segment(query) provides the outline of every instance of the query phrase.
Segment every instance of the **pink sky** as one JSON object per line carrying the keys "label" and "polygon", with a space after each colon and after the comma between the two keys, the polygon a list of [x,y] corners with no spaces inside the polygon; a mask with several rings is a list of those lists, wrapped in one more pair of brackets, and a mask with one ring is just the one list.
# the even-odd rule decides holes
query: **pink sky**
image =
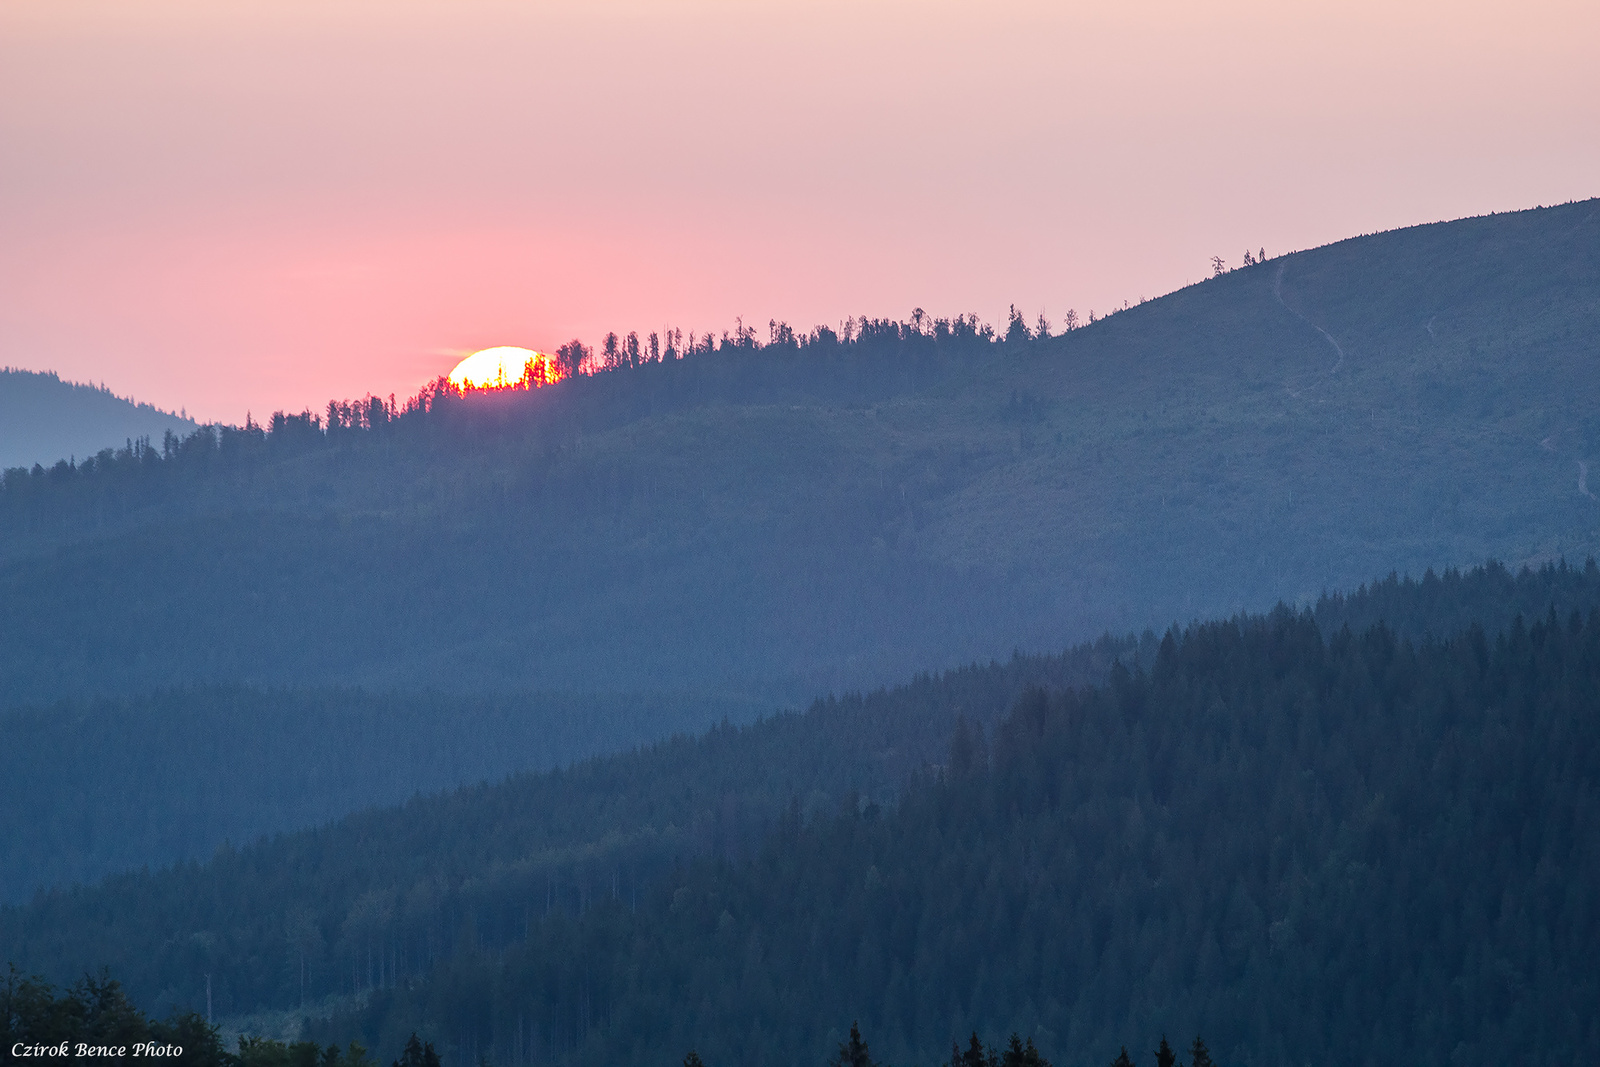
{"label": "pink sky", "polygon": [[854,315],[1003,315],[1009,303],[1053,318],[1165,292],[1203,276],[1211,256],[1307,248],[1359,232],[1600,195],[1600,4],[1194,2],[1119,3],[658,0],[654,2],[98,2],[10,0],[0,8],[0,364],[59,372],[205,419],[232,420],[369,392],[407,394],[470,350],[502,344],[550,349],[569,338],[673,325],[698,332],[781,318],[802,329]]}

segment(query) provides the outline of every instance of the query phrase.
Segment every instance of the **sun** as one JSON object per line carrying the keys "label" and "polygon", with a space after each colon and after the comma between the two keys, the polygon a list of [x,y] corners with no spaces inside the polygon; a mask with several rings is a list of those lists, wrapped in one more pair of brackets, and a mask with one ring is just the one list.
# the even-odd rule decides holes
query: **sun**
{"label": "sun", "polygon": [[458,389],[475,389],[534,388],[558,381],[564,376],[551,355],[520,347],[500,346],[478,351],[463,359],[448,375],[448,381]]}

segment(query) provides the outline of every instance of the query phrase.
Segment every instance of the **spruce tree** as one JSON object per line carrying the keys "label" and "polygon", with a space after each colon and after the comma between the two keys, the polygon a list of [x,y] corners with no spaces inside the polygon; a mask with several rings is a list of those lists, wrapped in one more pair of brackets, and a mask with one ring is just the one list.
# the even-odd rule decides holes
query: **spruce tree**
{"label": "spruce tree", "polygon": [[401,1057],[393,1062],[392,1067],[441,1067],[440,1058],[431,1042],[422,1042],[414,1030],[404,1047]]}
{"label": "spruce tree", "polygon": [[1164,1034],[1155,1053],[1157,1067],[1174,1067],[1176,1060],[1176,1055],[1170,1046]]}
{"label": "spruce tree", "polygon": [[971,1035],[967,1050],[959,1055],[959,1059],[953,1060],[952,1067],[989,1067],[994,1057],[987,1056],[982,1042],[975,1031]]}
{"label": "spruce tree", "polygon": [[838,1052],[828,1067],[878,1067],[870,1056],[868,1046],[861,1037],[858,1024],[853,1021],[848,1042],[840,1044]]}
{"label": "spruce tree", "polygon": [[1041,1056],[1030,1038],[1024,1044],[1015,1032],[1010,1039],[1009,1044],[1000,1061],[1001,1067],[1051,1067],[1048,1061]]}
{"label": "spruce tree", "polygon": [[1111,1067],[1134,1067],[1125,1045],[1120,1050],[1118,1057],[1112,1062]]}
{"label": "spruce tree", "polygon": [[1208,1050],[1201,1037],[1197,1035],[1191,1047],[1189,1067],[1213,1067],[1213,1063]]}

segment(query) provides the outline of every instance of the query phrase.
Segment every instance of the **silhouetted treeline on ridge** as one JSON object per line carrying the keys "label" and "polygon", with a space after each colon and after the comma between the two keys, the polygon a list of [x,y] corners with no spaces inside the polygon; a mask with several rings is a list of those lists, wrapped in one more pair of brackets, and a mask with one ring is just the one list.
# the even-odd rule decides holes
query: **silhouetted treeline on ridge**
{"label": "silhouetted treeline on ridge", "polygon": [[[1065,335],[1046,338],[1018,314],[991,332],[974,320],[873,322],[800,336],[777,323],[694,344],[696,355],[657,362],[648,335],[573,347],[565,357],[614,367],[531,391],[357,401],[126,449],[88,464],[9,476],[0,498],[0,690],[14,703],[139,694],[158,687],[227,684],[489,692],[592,689],[710,691],[782,704],[1026,650],[1316,597],[1381,575],[1500,558],[1516,564],[1600,553],[1600,509],[1586,480],[1600,425],[1585,405],[1599,387],[1595,202],[1367,236],[1231,271]],[[656,338],[661,356],[690,347],[674,333]]]}
{"label": "silhouetted treeline on ridge", "polygon": [[[788,369],[817,377],[804,392],[845,392],[859,401],[859,375],[841,372],[838,361],[903,362],[910,373],[929,373],[929,362],[969,357],[993,345],[1017,345],[1050,338],[1049,325],[1043,319],[1032,329],[1013,307],[1008,328],[1002,335],[973,315],[931,319],[918,309],[909,320],[850,318],[839,331],[820,325],[806,335],[774,320],[767,343],[758,340],[753,329],[740,326],[720,337],[666,330],[666,342],[653,332],[642,342],[637,332],[607,335],[598,353],[578,339],[559,347],[558,362],[570,379],[563,388],[576,389],[580,380],[657,367],[657,381],[636,375],[628,387],[671,395],[676,387],[692,389],[697,395],[738,378],[744,359],[796,357],[803,363]],[[406,432],[412,425],[459,414],[460,402],[531,391],[516,385],[486,389],[457,387],[441,376],[404,401],[370,395],[356,400],[330,401],[323,412],[275,413],[263,424],[248,418],[243,426],[204,425],[183,437],[168,431],[158,447],[146,437],[81,459],[0,471],[0,493],[26,494],[29,487],[55,485],[74,477],[120,478],[160,465],[202,470],[213,461],[236,462],[255,455],[282,455],[338,441],[353,433]],[[687,370],[675,369],[685,360],[693,365]]]}
{"label": "silhouetted treeline on ridge", "polygon": [[0,471],[39,464],[48,467],[59,458],[93,456],[105,447],[147,436],[159,437],[168,430],[187,435],[196,423],[185,415],[162,411],[150,405],[117,396],[104,386],[63,381],[55,372],[34,372],[0,366]]}

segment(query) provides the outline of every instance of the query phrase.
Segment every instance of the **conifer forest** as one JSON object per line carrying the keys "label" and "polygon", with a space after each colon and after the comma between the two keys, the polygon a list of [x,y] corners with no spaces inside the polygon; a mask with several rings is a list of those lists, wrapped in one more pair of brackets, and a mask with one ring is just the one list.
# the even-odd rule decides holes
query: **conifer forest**
{"label": "conifer forest", "polygon": [[1600,1059],[1600,514],[1588,477],[1600,432],[1600,204],[1594,200],[1374,234],[1283,256],[1257,255],[1174,293],[1089,319],[859,318],[803,330],[778,321],[704,334],[665,327],[570,341],[521,381],[483,389],[438,379],[411,397],[365,396],[233,424],[201,424],[84,387],[7,370],[0,384],[64,427],[82,404],[132,420],[123,445],[0,472],[0,1039],[14,1058],[249,1067],[1045,1067],[1572,1064]]}

